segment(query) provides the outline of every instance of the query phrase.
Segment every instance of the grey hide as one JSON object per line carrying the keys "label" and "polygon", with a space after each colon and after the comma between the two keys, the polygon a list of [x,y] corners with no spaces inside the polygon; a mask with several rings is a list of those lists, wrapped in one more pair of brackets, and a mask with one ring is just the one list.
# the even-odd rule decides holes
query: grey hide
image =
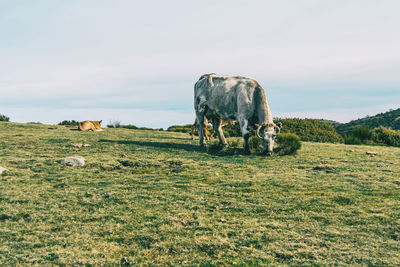
{"label": "grey hide", "polygon": [[248,138],[249,140],[249,131],[254,129],[262,142],[263,150],[266,154],[271,155],[273,151],[274,141],[280,130],[280,126],[274,124],[264,90],[257,81],[252,79],[238,76],[220,76],[213,74],[203,74],[195,84],[194,89],[194,105],[199,131],[200,146],[204,146],[203,125],[203,120],[211,118],[214,120],[213,126],[221,143],[227,145],[220,123],[221,120],[232,121],[238,121],[240,126],[242,135],[244,139],[244,151],[249,154]]}

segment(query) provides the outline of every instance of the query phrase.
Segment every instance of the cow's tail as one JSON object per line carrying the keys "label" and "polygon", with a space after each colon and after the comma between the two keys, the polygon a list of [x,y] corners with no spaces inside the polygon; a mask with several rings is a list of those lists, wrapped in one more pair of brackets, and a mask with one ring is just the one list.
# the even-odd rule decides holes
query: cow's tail
{"label": "cow's tail", "polygon": [[83,128],[83,123],[81,122],[78,123],[78,129],[82,131],[83,131],[82,126]]}

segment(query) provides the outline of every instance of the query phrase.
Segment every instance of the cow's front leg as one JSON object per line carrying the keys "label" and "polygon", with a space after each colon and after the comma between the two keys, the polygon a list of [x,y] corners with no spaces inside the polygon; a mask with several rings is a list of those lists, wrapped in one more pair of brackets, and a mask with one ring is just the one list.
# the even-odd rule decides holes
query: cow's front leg
{"label": "cow's front leg", "polygon": [[250,154],[250,151],[248,142],[250,134],[248,130],[248,120],[247,120],[244,118],[239,118],[239,123],[241,130],[242,136],[244,140],[244,153],[246,154]]}
{"label": "cow's front leg", "polygon": [[215,132],[216,132],[220,142],[222,144],[225,146],[228,146],[228,144],[224,136],[222,129],[222,127],[220,119],[213,119],[213,127]]}

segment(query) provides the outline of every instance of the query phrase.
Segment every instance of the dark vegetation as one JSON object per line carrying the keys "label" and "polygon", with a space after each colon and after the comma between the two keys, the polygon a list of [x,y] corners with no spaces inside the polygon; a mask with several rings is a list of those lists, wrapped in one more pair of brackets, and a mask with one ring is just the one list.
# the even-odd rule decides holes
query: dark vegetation
{"label": "dark vegetation", "polygon": [[400,108],[395,110],[391,110],[387,112],[378,114],[374,116],[368,116],[364,118],[352,121],[348,123],[336,125],[336,129],[340,134],[344,136],[344,141],[346,144],[361,145],[361,144],[374,145],[400,146]]}
{"label": "dark vegetation", "polygon": [[295,134],[291,133],[281,133],[277,138],[278,147],[277,151],[280,155],[284,155],[295,154],[301,147],[301,141],[299,137]]}
{"label": "dark vegetation", "polygon": [[317,142],[332,143],[343,143],[343,138],[336,132],[335,128],[326,122],[316,119],[304,119],[294,118],[280,119],[278,118],[273,121],[276,123],[281,122],[283,126],[281,132],[282,133],[294,133],[303,141]]}
{"label": "dark vegetation", "polygon": [[0,121],[9,121],[10,118],[8,116],[0,114]]}
{"label": "dark vegetation", "polygon": [[58,124],[58,125],[71,126],[78,126],[79,122],[74,120],[65,120],[59,123]]}
{"label": "dark vegetation", "polygon": [[351,134],[346,135],[344,140],[346,144],[361,145],[361,144],[374,145],[383,145],[400,147],[400,130],[393,130],[389,128],[381,127],[376,128],[372,130],[366,125],[359,125],[352,128]]}
{"label": "dark vegetation", "polygon": [[337,132],[344,136],[352,134],[353,128],[362,125],[367,126],[371,129],[382,127],[390,128],[394,130],[400,130],[400,108],[395,110],[391,110],[387,112],[378,114],[374,116],[367,116],[367,117],[352,121],[348,123],[342,124],[335,126]]}

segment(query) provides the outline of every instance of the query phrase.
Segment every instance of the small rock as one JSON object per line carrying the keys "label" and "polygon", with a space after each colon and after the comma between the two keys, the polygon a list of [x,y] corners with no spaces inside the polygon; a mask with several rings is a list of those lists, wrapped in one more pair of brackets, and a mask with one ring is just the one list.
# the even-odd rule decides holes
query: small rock
{"label": "small rock", "polygon": [[131,266],[131,264],[127,258],[125,257],[121,258],[121,262],[120,260],[121,266]]}
{"label": "small rock", "polygon": [[5,171],[7,171],[7,169],[3,167],[0,166],[0,175]]}
{"label": "small rock", "polygon": [[72,144],[72,146],[80,148],[82,147],[82,144],[80,143],[76,144]]}
{"label": "small rock", "polygon": [[61,160],[60,161],[61,164],[69,166],[74,166],[72,167],[79,166],[84,166],[85,164],[85,159],[83,157],[77,156],[75,157],[67,157]]}
{"label": "small rock", "polygon": [[223,222],[226,222],[226,219],[222,218],[218,221],[225,223]]}
{"label": "small rock", "polygon": [[375,152],[367,151],[366,154],[372,156],[378,155],[378,152]]}
{"label": "small rock", "polygon": [[315,167],[314,166],[314,170],[331,170],[329,171],[335,170],[335,167],[333,165],[325,164],[321,164],[319,165]]}
{"label": "small rock", "polygon": [[87,147],[92,146],[89,144],[85,144],[82,146]]}

